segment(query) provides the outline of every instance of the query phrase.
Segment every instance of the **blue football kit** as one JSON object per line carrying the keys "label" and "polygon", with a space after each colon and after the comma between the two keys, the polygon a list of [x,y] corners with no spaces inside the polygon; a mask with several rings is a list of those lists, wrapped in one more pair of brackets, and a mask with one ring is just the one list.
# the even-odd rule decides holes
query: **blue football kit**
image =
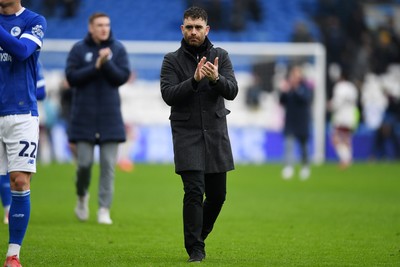
{"label": "blue football kit", "polygon": [[[38,135],[39,129],[37,101],[37,88],[39,79],[38,64],[38,58],[47,26],[45,18],[25,8],[21,8],[17,13],[10,15],[0,14],[0,175],[15,172],[36,173],[36,157],[38,142]],[[11,186],[11,200],[8,217],[9,223],[9,244],[5,266],[9,266],[7,262],[19,257],[19,251],[28,225],[30,214],[30,189],[23,189]]]}

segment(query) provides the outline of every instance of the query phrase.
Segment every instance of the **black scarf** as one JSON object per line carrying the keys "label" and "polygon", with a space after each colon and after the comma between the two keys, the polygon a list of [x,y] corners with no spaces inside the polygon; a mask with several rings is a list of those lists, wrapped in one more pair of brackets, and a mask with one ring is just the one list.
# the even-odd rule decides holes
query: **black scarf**
{"label": "black scarf", "polygon": [[212,45],[208,38],[209,37],[206,37],[204,43],[199,46],[192,46],[187,43],[183,38],[181,42],[181,43],[184,48],[191,54],[195,57],[197,58],[197,56],[201,57],[205,55],[208,50],[212,47]]}

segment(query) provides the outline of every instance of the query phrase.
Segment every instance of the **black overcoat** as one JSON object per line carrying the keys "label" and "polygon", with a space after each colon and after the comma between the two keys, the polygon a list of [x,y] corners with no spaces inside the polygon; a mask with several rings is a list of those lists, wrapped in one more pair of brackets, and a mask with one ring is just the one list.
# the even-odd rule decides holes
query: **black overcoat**
{"label": "black overcoat", "polygon": [[[183,39],[180,47],[177,51],[166,54],[162,65],[160,82],[162,98],[171,108],[170,120],[173,139],[175,170],[178,173],[189,170],[198,170],[207,173],[215,173],[224,172],[234,169],[234,164],[228,132],[226,116],[231,112],[225,106],[225,99],[232,100],[236,97],[238,90],[237,82],[234,75],[233,67],[227,52],[221,48],[214,48],[206,37],[207,50],[198,56],[188,51]],[[216,84],[212,84],[205,78],[198,83],[194,80],[193,76],[199,60],[202,56],[206,56],[208,61],[214,63],[215,57],[219,58],[218,70],[221,78]]]}
{"label": "black overcoat", "polygon": [[[126,139],[124,123],[122,117],[119,91],[119,87],[129,79],[130,73],[129,63],[127,53],[122,43],[112,38],[104,42],[99,45],[93,42],[90,33],[84,40],[80,41],[73,46],[67,58],[66,71],[66,77],[71,87],[74,88],[72,100],[70,123],[68,137],[70,142],[85,141],[93,143],[116,142],[122,142]],[[95,64],[100,48],[109,47],[112,52],[112,57],[104,64],[100,70],[95,69]]]}

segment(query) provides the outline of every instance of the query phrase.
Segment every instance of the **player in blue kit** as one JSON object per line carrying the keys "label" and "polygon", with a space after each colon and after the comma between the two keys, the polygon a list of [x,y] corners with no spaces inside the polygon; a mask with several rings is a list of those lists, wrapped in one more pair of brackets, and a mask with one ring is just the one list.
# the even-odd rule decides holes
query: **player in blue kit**
{"label": "player in blue kit", "polygon": [[8,169],[10,176],[10,184],[12,199],[9,214],[9,245],[4,266],[8,267],[21,266],[19,259],[21,245],[28,225],[30,214],[30,180],[32,173],[36,173],[36,158],[39,133],[39,123],[36,94],[37,76],[37,61],[47,25],[44,17],[22,7],[21,0],[0,0],[0,162],[8,164],[0,164],[0,175],[6,174]]}
{"label": "player in blue kit", "polygon": [[[8,215],[10,207],[11,201],[10,181],[10,177],[8,173],[5,175],[0,175],[0,196],[4,211],[4,217],[3,222],[4,224],[8,224],[9,220],[8,219]],[[37,68],[37,78],[38,76],[37,85],[37,90],[36,92],[37,100],[42,100],[46,97],[45,82],[45,81],[40,61],[38,61]]]}

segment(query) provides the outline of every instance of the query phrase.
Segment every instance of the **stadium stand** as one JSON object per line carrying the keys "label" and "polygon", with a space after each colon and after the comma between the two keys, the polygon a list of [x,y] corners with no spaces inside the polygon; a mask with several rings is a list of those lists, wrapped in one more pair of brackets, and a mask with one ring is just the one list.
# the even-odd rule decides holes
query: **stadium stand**
{"label": "stadium stand", "polygon": [[[113,31],[117,38],[124,40],[152,40],[156,41],[160,40],[165,41],[176,40],[181,38],[180,32],[176,30],[181,24],[180,17],[186,7],[186,1],[182,0],[164,1],[165,0],[142,1],[121,0],[117,3],[110,1],[85,0],[81,2],[80,9],[76,16],[71,18],[65,18],[58,16],[48,18],[48,27],[47,38],[70,39],[77,39],[82,37],[87,31],[86,25],[88,16],[95,11],[107,12],[113,20]],[[261,22],[249,21],[245,30],[240,32],[234,32],[227,30],[212,31],[212,39],[215,41],[245,41],[280,42],[289,41],[295,23],[300,20],[306,23],[314,35],[318,35],[318,31],[312,20],[312,15],[316,12],[318,0],[298,0],[270,1],[262,0],[260,3],[262,10],[262,18]],[[224,0],[224,10],[230,10],[230,1]],[[230,12],[224,11],[224,19],[230,21]],[[34,9],[38,9],[41,5],[37,5]]]}

